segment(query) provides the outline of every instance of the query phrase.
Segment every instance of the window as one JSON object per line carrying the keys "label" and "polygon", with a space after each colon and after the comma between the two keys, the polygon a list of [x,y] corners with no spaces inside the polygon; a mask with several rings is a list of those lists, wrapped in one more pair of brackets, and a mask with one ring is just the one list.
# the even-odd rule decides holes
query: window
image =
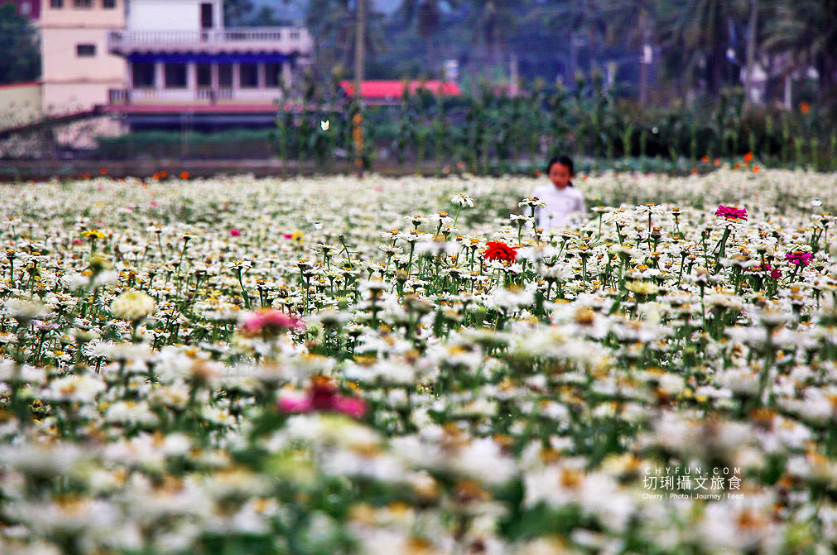
{"label": "window", "polygon": [[155,88],[155,64],[146,62],[132,63],[132,68],[133,86],[136,88]]}
{"label": "window", "polygon": [[218,69],[219,87],[232,87],[233,83],[232,74],[232,64],[219,64]]}
{"label": "window", "polygon": [[212,29],[214,25],[213,24],[213,5],[210,3],[201,3],[200,8],[200,13],[201,29]]}
{"label": "window", "polygon": [[91,8],[92,6],[92,0],[74,0],[74,6],[78,8]]}
{"label": "window", "polygon": [[58,9],[63,8],[63,0],[51,0],[50,7],[54,9]]}
{"label": "window", "polygon": [[240,72],[241,88],[258,88],[258,64],[250,63],[242,63],[240,66]]}
{"label": "window", "polygon": [[76,51],[77,49],[77,57],[96,57],[96,44],[77,44]]}
{"label": "window", "polygon": [[116,6],[116,0],[103,0],[103,7],[107,9],[114,9]]}
{"label": "window", "polygon": [[198,87],[207,88],[212,86],[212,67],[208,64],[197,64],[197,83]]}
{"label": "window", "polygon": [[167,63],[165,66],[165,88],[187,88],[187,65],[182,63]]}
{"label": "window", "polygon": [[281,64],[275,63],[267,63],[265,66],[265,86],[271,88],[279,88],[281,81],[281,76],[282,68]]}

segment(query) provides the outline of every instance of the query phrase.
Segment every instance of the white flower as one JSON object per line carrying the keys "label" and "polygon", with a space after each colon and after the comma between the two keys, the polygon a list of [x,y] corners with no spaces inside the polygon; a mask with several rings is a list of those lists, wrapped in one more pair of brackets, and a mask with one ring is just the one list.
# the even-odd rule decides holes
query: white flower
{"label": "white flower", "polygon": [[464,193],[459,193],[458,195],[451,198],[451,202],[456,205],[461,206],[474,207],[474,199]]}
{"label": "white flower", "polygon": [[145,317],[153,312],[156,304],[153,298],[141,291],[132,290],[124,292],[111,303],[110,309],[115,317],[127,320],[135,321]]}

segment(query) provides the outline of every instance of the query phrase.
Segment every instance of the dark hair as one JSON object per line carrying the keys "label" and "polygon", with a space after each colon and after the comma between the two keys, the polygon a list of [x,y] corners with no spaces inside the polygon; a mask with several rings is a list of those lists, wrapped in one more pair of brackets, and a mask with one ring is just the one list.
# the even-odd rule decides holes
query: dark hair
{"label": "dark hair", "polygon": [[[571,177],[575,175],[574,166],[573,160],[568,156],[563,155],[559,156],[555,156],[551,158],[547,165],[546,171],[547,177],[553,165],[558,164],[562,165],[568,168]],[[568,184],[571,188],[573,185],[571,181]]]}

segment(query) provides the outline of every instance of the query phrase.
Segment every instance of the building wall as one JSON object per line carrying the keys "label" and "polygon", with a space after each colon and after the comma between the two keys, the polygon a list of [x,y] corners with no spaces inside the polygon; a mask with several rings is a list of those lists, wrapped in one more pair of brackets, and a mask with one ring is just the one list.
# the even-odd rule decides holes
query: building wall
{"label": "building wall", "polygon": [[50,0],[41,0],[41,27],[78,27],[123,28],[125,24],[125,0],[115,0],[115,7],[111,9],[103,8],[102,0],[92,0],[92,7],[88,8],[74,6],[74,0],[62,0],[63,8],[53,8]]}
{"label": "building wall", "polygon": [[37,120],[41,117],[41,86],[39,82],[8,85],[0,85],[0,130],[18,127]]}
{"label": "building wall", "polygon": [[[102,0],[93,0],[93,8],[75,7],[74,0],[63,0],[63,8],[53,8],[50,0],[42,0],[41,35],[43,92],[42,103],[44,112],[50,115],[65,114],[88,110],[97,105],[106,105],[110,88],[124,88],[126,79],[126,61],[122,58],[108,53],[107,37],[110,30],[125,28],[125,0],[116,0],[116,7],[112,9],[102,8]],[[92,45],[96,52],[90,56],[79,55],[78,45]]]}
{"label": "building wall", "polygon": [[213,27],[219,29],[223,27],[223,17],[222,2],[215,0],[131,0],[129,5],[127,21],[127,29],[131,31],[167,31],[176,30],[197,31],[201,30],[201,3],[213,3]]}

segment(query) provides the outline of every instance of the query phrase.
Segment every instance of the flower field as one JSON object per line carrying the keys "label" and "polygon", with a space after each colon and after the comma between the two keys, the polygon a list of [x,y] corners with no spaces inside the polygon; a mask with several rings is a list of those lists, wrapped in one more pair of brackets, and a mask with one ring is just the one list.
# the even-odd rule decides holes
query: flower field
{"label": "flower field", "polygon": [[528,196],[543,180],[512,178],[257,180],[246,176],[201,180],[81,180],[4,187],[0,305],[0,553],[17,553],[544,554],[555,553],[832,553],[837,547],[837,275],[832,212],[837,213],[836,175],[743,168],[684,178],[614,173],[577,179],[592,217],[546,234],[529,225],[538,201]]}

